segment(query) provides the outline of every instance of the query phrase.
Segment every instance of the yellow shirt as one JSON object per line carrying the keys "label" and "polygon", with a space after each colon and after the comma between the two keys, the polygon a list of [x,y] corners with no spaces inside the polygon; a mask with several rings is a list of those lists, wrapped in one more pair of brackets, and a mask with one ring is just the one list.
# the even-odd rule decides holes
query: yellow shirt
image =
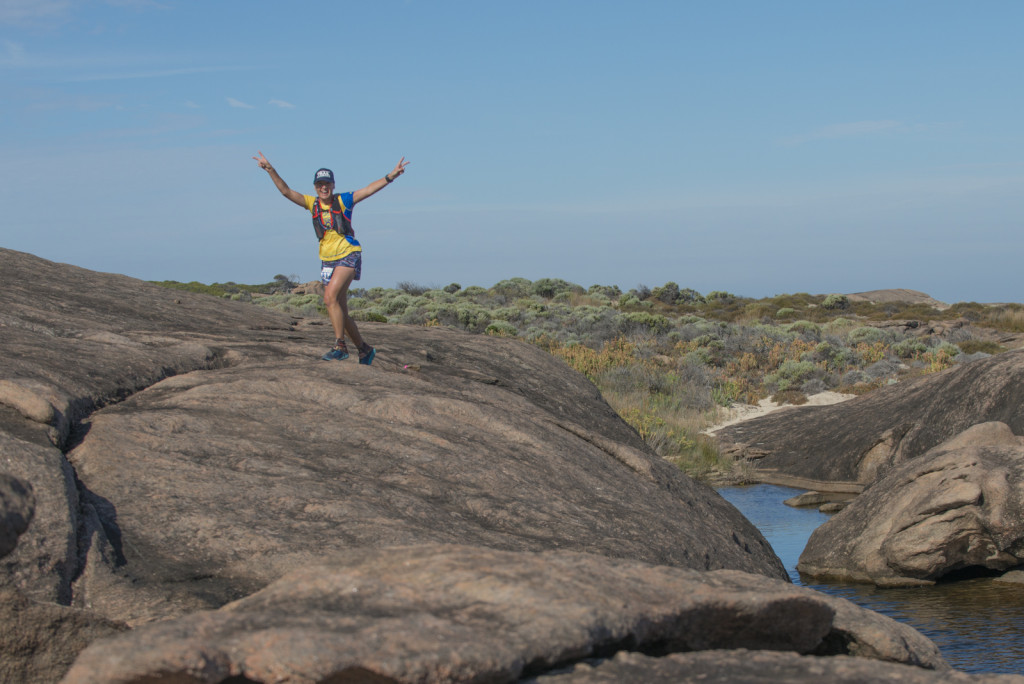
{"label": "yellow shirt", "polygon": [[[354,252],[361,251],[361,247],[354,237],[341,235],[333,230],[326,230],[319,244],[319,256],[322,261],[335,261],[343,258]],[[342,193],[337,196],[347,217],[351,218],[352,204],[351,193]],[[306,207],[312,214],[315,202],[319,201],[317,197],[307,195],[303,195]],[[321,212],[327,216],[331,216],[331,204],[320,203]]]}

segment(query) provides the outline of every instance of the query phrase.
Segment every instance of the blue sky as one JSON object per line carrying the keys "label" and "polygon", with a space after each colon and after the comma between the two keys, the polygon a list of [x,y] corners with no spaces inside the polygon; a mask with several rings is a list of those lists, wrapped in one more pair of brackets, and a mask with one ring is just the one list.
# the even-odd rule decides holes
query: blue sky
{"label": "blue sky", "polygon": [[489,285],[508,277],[559,277],[581,284],[678,285],[757,297],[796,292],[826,293],[902,287],[921,290],[943,301],[1023,301],[1020,259],[1024,238],[1024,132],[1021,125],[1024,2],[738,0],[605,2],[597,0],[322,2],[127,0],[0,0],[0,245],[64,263],[148,279],[265,282],[280,273],[312,281],[319,271],[309,215],[280,196],[251,157],[261,149],[293,188],[312,195],[312,174],[320,165],[335,169],[339,190],[359,188],[380,177],[403,156],[412,162],[402,179],[355,208],[354,224],[365,251],[362,287],[393,287],[397,283]]}

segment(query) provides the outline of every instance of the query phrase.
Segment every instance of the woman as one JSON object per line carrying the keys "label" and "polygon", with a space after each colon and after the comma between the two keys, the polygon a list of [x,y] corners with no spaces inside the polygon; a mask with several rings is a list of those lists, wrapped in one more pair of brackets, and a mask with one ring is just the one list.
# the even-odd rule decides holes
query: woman
{"label": "woman", "polygon": [[347,304],[348,289],[353,281],[361,278],[361,247],[355,238],[351,223],[351,216],[354,205],[378,192],[403,174],[408,163],[403,157],[390,173],[357,191],[335,194],[334,172],[325,168],[319,169],[314,176],[315,196],[304,195],[290,188],[260,151],[253,159],[267,172],[282,195],[296,204],[311,212],[315,231],[320,244],[319,251],[322,264],[321,280],[325,286],[324,300],[335,334],[335,346],[323,356],[323,360],[345,360],[349,355],[345,340],[346,331],[356,346],[360,364],[371,365],[375,355],[375,349],[367,344],[361,336],[354,320],[349,316]]}

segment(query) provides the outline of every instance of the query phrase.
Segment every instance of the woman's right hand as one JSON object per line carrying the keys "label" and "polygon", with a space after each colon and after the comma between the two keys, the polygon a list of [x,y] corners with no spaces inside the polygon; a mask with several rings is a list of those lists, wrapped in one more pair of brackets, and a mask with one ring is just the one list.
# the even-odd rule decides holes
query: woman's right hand
{"label": "woman's right hand", "polygon": [[255,156],[251,158],[258,162],[259,167],[265,170],[269,171],[273,168],[267,159],[266,159],[261,151],[258,151],[259,156],[257,157]]}

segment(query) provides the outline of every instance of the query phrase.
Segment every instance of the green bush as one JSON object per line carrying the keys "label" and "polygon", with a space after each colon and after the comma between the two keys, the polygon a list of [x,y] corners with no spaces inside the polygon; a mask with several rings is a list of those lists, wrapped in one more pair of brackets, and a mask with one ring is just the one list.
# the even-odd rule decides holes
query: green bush
{"label": "green bush", "polygon": [[503,320],[497,320],[492,322],[486,327],[485,332],[487,335],[506,337],[514,337],[518,335],[518,330],[514,325]]}
{"label": "green bush", "polygon": [[790,318],[796,315],[796,309],[788,307],[784,307],[779,309],[778,309],[775,315],[776,319]]}
{"label": "green bush", "polygon": [[671,321],[663,315],[644,312],[630,312],[621,314],[618,317],[619,326],[622,333],[627,334],[643,330],[646,330],[655,335],[667,333],[672,326]]}
{"label": "green bush", "polygon": [[823,332],[827,334],[841,334],[850,329],[857,327],[857,324],[852,320],[842,317],[837,317],[821,325]]}
{"label": "green bush", "polygon": [[928,351],[929,347],[922,341],[913,338],[909,338],[900,341],[894,344],[890,347],[891,351],[900,358],[906,359],[913,358]]}
{"label": "green bush", "polygon": [[673,282],[667,282],[664,286],[655,288],[651,293],[651,297],[667,304],[674,304],[677,300],[680,293],[680,289],[677,283]]}
{"label": "green bush", "polygon": [[533,282],[530,290],[531,293],[547,299],[551,299],[561,292],[575,292],[582,295],[585,292],[581,286],[556,278],[543,278]]}
{"label": "green bush", "polygon": [[820,326],[815,323],[805,320],[798,320],[784,327],[786,331],[806,336],[816,337],[820,336],[822,330]]}
{"label": "green bush", "polygon": [[817,375],[821,371],[816,364],[808,361],[801,361],[785,360],[776,371],[765,376],[765,385],[775,385],[780,392],[792,389],[797,389],[806,381]]}
{"label": "green bush", "polygon": [[971,339],[961,341],[956,343],[960,350],[966,354],[972,354],[980,352],[994,355],[1001,353],[1006,350],[1002,346],[995,342],[975,339]]}
{"label": "green bush", "polygon": [[677,299],[677,303],[703,303],[705,300],[704,296],[699,292],[691,288],[680,289]]}
{"label": "green bush", "polygon": [[878,328],[867,326],[862,326],[856,328],[848,333],[847,340],[850,344],[856,344],[862,342],[870,344],[877,342],[883,341],[885,335],[883,331]]}
{"label": "green bush", "polygon": [[354,320],[362,322],[365,321],[388,323],[388,318],[377,310],[364,310],[363,311],[351,312],[351,316]]}
{"label": "green bush", "polygon": [[619,287],[614,285],[612,286],[598,285],[596,284],[589,287],[586,293],[593,296],[600,295],[607,297],[611,301],[617,300],[623,295]]}
{"label": "green bush", "polygon": [[513,300],[529,296],[531,293],[532,282],[526,278],[517,277],[509,279],[503,280],[495,284],[491,289],[494,293],[505,297],[510,300]]}
{"label": "green bush", "polygon": [[829,310],[847,310],[850,306],[849,298],[845,295],[839,294],[829,294],[821,304],[822,307]]}

